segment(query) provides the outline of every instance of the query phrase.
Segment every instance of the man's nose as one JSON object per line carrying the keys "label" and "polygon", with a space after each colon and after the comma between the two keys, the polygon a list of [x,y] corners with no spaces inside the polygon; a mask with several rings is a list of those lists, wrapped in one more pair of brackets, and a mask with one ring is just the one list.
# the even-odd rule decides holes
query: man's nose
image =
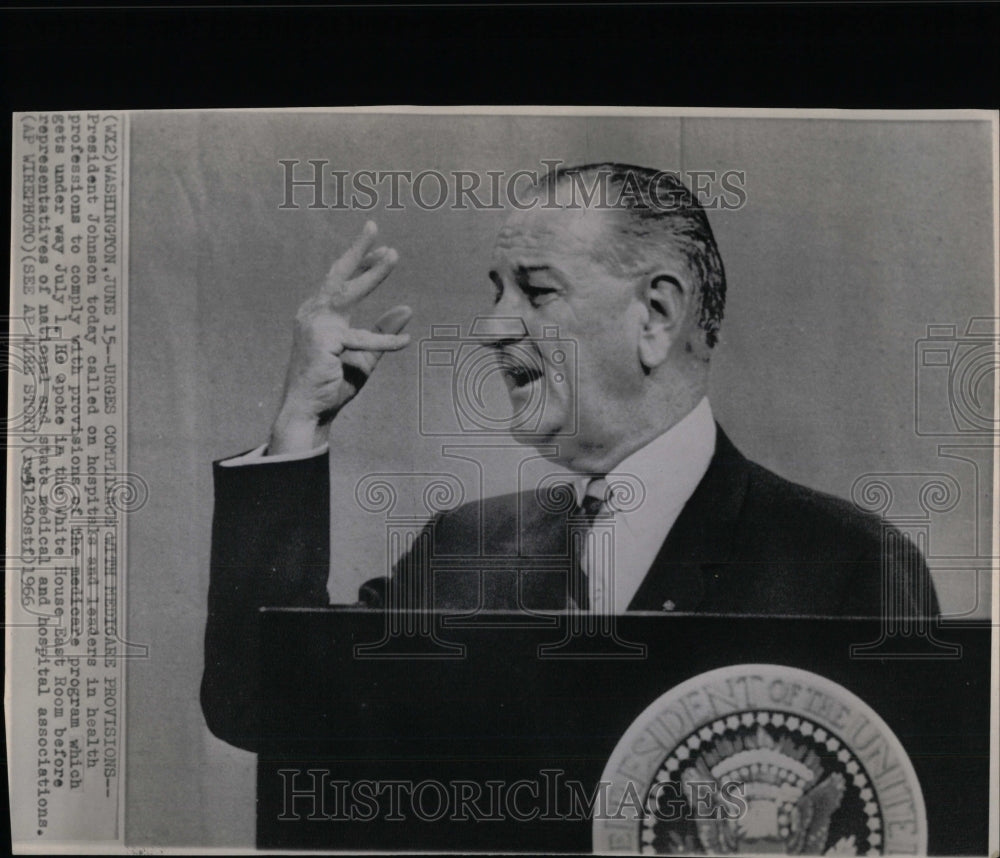
{"label": "man's nose", "polygon": [[516,315],[502,315],[495,313],[490,315],[477,317],[473,323],[471,330],[472,336],[482,340],[486,345],[497,348],[518,342],[528,337],[529,333],[524,319]]}

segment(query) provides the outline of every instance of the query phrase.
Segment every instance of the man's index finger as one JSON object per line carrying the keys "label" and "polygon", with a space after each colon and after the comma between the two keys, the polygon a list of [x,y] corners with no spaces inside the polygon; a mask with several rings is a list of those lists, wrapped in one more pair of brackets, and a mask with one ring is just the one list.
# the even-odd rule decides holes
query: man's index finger
{"label": "man's index finger", "polygon": [[346,252],[334,262],[327,275],[321,291],[331,297],[335,297],[343,293],[343,287],[345,282],[352,277],[371,246],[377,234],[377,227],[373,221],[369,220],[365,224],[361,232]]}

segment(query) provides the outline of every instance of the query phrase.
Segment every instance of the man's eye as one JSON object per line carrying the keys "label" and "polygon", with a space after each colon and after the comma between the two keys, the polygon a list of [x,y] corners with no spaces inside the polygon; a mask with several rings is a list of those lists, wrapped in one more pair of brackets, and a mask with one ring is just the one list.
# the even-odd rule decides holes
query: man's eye
{"label": "man's eye", "polygon": [[547,302],[550,296],[554,296],[558,290],[550,287],[539,287],[526,285],[521,287],[529,302],[534,306],[539,306]]}

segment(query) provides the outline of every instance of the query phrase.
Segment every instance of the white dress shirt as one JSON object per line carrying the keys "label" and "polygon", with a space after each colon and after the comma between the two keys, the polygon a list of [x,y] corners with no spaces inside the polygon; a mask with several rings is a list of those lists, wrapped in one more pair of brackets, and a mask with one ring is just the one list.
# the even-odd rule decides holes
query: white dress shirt
{"label": "white dress shirt", "polygon": [[[605,509],[609,516],[596,520],[591,532],[600,530],[613,520],[613,558],[599,548],[600,542],[589,538],[582,563],[589,578],[591,611],[601,613],[624,613],[640,586],[681,511],[706,473],[715,449],[716,429],[708,398],[703,398],[693,410],[675,425],[621,462],[606,478],[611,489]],[[578,502],[582,502],[588,484],[593,475],[580,474],[573,479]],[[615,485],[624,490],[625,501],[616,510]],[[591,557],[595,548],[600,556]],[[663,609],[672,610],[668,603]]]}
{"label": "white dress shirt", "polygon": [[[606,511],[591,531],[601,531],[613,519],[613,561],[589,556],[590,550],[584,552],[583,565],[588,574],[591,610],[600,613],[624,613],[641,584],[681,511],[706,473],[715,449],[716,429],[708,398],[703,398],[691,412],[671,428],[625,459],[606,477],[611,489]],[[228,467],[301,460],[326,453],[328,444],[306,452],[265,456],[265,444],[247,453],[224,461],[222,465]],[[588,484],[594,475],[580,474],[572,478],[578,502],[582,502]],[[614,496],[624,488],[626,499],[637,484],[641,489],[617,509]],[[596,543],[590,537],[586,544],[591,551]],[[663,609],[672,610],[668,603]]]}

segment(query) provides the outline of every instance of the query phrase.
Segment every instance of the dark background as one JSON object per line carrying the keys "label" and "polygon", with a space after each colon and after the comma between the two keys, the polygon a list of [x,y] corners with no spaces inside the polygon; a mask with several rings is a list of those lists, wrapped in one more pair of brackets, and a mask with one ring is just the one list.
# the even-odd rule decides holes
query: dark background
{"label": "dark background", "polygon": [[[662,104],[714,106],[925,108],[1000,106],[1000,6],[990,3],[599,5],[548,4],[544,7],[330,7],[265,8],[252,4],[206,8],[188,5],[154,8],[3,5],[0,9],[0,138],[5,164],[10,155],[12,111],[90,108],[179,108],[375,104]],[[9,235],[9,210],[3,205],[0,228]],[[9,197],[10,174],[3,168],[3,187]]]}

